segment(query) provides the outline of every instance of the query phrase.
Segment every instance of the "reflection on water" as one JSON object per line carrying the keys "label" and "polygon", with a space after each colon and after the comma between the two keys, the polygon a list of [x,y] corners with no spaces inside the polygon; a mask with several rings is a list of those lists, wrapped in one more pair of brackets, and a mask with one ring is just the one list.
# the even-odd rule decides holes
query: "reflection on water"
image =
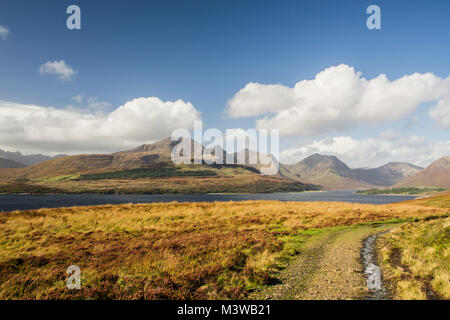
{"label": "reflection on water", "polygon": [[368,299],[373,300],[377,300],[386,299],[388,292],[383,286],[382,279],[381,271],[380,267],[376,264],[375,249],[375,242],[378,236],[385,233],[384,232],[369,236],[363,243],[362,253],[362,257],[364,270],[364,275],[366,278],[366,286],[370,291]]}
{"label": "reflection on water", "polygon": [[77,206],[112,204],[135,203],[168,202],[174,201],[183,202],[239,201],[252,200],[305,201],[333,201],[359,203],[384,204],[407,200],[415,198],[414,196],[395,196],[355,194],[353,190],[330,190],[332,191],[288,193],[241,194],[204,194],[186,195],[182,194],[160,195],[107,195],[85,194],[33,195],[0,195],[0,211],[25,210],[32,209],[62,207]]}

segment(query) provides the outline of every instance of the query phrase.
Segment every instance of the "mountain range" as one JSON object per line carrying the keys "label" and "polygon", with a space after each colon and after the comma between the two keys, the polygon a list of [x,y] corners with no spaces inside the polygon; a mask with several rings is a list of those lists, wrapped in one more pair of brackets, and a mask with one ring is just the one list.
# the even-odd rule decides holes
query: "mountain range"
{"label": "mountain range", "polygon": [[[121,194],[130,193],[144,194],[165,193],[214,193],[277,192],[317,190],[318,186],[307,184],[279,175],[270,176],[260,175],[260,163],[254,165],[216,164],[183,164],[175,165],[171,160],[171,153],[173,148],[178,142],[165,139],[156,143],[143,145],[133,149],[109,154],[88,154],[58,157],[22,168],[8,169],[0,169],[0,192],[9,193],[109,193]],[[212,159],[222,156],[238,157],[237,153],[229,155],[220,149],[210,153]],[[193,149],[196,142],[190,141]],[[205,150],[203,146],[199,145],[201,151]],[[244,156],[251,154],[246,150]]]}
{"label": "mountain range", "polygon": [[381,186],[391,186],[408,177],[409,177],[423,169],[423,168],[407,163],[395,162],[388,163],[377,168],[368,168],[351,169],[343,162],[335,156],[314,154],[293,165],[286,165],[286,167],[295,177],[290,177],[309,183],[318,184],[328,189],[342,189],[365,188],[371,188]]}
{"label": "mountain range", "polygon": [[[412,164],[400,162],[391,162],[376,168],[350,168],[335,156],[314,154],[297,163],[288,165],[279,164],[279,174],[274,177],[272,182],[281,183],[296,181],[297,185],[302,187],[315,185],[328,189],[347,189],[385,187],[391,186],[450,187],[450,157],[445,157],[424,168]],[[10,152],[0,151],[0,155],[6,154],[9,158],[0,159],[0,168],[8,168],[0,170],[0,181],[11,181],[23,179],[33,181],[51,181],[76,179],[84,175],[141,169],[150,170],[158,170],[175,167],[171,160],[171,151],[178,142],[168,138],[155,143],[142,145],[133,149],[118,152],[110,154],[86,154],[70,156],[61,156],[51,157],[40,155],[25,156],[18,152]],[[239,172],[233,170],[233,177],[238,180],[237,176],[244,173],[248,176],[259,175],[262,165],[260,160],[263,155],[246,149],[230,155],[220,148],[210,153],[212,159],[230,156],[236,159],[241,156],[246,158],[246,163]],[[214,165],[210,166],[203,163],[196,170],[209,170],[213,167],[216,173],[224,177],[229,177],[231,165]],[[248,158],[253,155],[258,159],[258,163],[253,165],[248,164]],[[191,140],[192,150],[197,142]],[[23,168],[25,162],[32,164]],[[251,176],[256,182],[260,178]],[[200,150],[205,151],[204,147],[200,145]],[[17,161],[10,158],[21,160],[22,162]]]}
{"label": "mountain range", "polygon": [[0,158],[0,168],[7,168],[5,169],[14,168],[21,168],[25,167],[25,165],[21,163],[17,162],[13,160],[8,159]]}
{"label": "mountain range", "polygon": [[[55,158],[66,156],[61,154],[53,157],[41,154],[24,155],[20,152],[11,152],[0,149],[0,159],[15,161],[13,162],[17,163],[21,165],[16,167],[28,166],[46,161]],[[0,168],[16,168],[14,167],[7,167],[7,162],[0,162]]]}
{"label": "mountain range", "polygon": [[399,182],[395,187],[437,187],[450,188],[450,155],[445,157],[441,158],[431,164],[424,169],[411,176],[406,179]]}

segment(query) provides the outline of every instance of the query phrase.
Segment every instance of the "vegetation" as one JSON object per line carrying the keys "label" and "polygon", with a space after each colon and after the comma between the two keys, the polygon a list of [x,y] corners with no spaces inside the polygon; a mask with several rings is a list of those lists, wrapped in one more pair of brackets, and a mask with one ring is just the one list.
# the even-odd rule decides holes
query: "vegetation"
{"label": "vegetation", "polygon": [[[339,230],[345,227],[370,224],[386,221],[393,222],[426,219],[448,215],[449,196],[432,200],[441,207],[437,207],[420,200],[388,205],[375,205],[340,203],[259,201],[202,203],[164,203],[46,209],[0,213],[0,299],[226,299],[245,299],[251,291],[270,283],[280,270],[285,267],[311,237],[324,230]],[[82,290],[68,290],[65,285],[66,268],[71,265],[79,265],[82,273]]]}
{"label": "vegetation", "polygon": [[49,194],[62,193],[64,192],[60,189],[56,188],[37,185],[35,185],[24,183],[15,183],[11,184],[5,185],[0,185],[0,194],[4,193],[11,194]]}
{"label": "vegetation", "polygon": [[11,194],[82,194],[86,193],[97,194],[178,194],[231,193],[260,193],[283,192],[300,192],[308,190],[314,190],[318,187],[311,185],[306,185],[299,182],[273,177],[265,177],[257,175],[249,176],[243,176],[236,177],[200,177],[162,178],[127,180],[69,180],[51,181],[32,183],[17,183],[0,185],[0,193]]}
{"label": "vegetation", "polygon": [[114,171],[41,177],[36,179],[18,179],[0,184],[0,193],[68,193],[123,194],[166,194],[181,193],[185,194],[208,193],[259,193],[282,192],[299,192],[307,190],[318,190],[318,186],[303,183],[278,176],[262,176],[257,169],[238,165],[190,165],[168,166],[156,165],[151,168]]}
{"label": "vegetation", "polygon": [[361,194],[376,195],[387,195],[391,194],[396,195],[394,194],[403,195],[423,195],[427,194],[432,193],[442,192],[446,190],[446,188],[427,188],[407,187],[399,187],[401,188],[379,189],[358,190],[360,191],[355,192]]}
{"label": "vegetation", "polygon": [[141,178],[164,177],[172,177],[195,176],[215,176],[219,175],[214,171],[210,170],[183,170],[179,168],[175,167],[165,167],[154,169],[155,168],[148,169],[142,168],[138,169],[124,170],[117,171],[96,173],[81,175],[78,180],[92,180],[115,179],[137,179]]}
{"label": "vegetation", "polygon": [[450,299],[450,217],[442,218],[406,224],[393,230],[382,238],[380,248],[383,271],[385,272],[387,279],[390,283],[396,299]]}

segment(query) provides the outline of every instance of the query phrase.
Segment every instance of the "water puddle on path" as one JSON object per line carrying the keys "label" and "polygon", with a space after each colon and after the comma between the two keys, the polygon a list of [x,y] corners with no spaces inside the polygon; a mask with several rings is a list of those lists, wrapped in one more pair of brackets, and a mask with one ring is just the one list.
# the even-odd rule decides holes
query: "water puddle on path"
{"label": "water puddle on path", "polygon": [[377,237],[387,232],[387,231],[379,233],[370,236],[364,240],[361,255],[362,260],[364,269],[364,275],[366,279],[366,285],[369,290],[369,294],[366,298],[370,300],[383,300],[388,298],[388,291],[383,285],[382,279],[381,270],[377,263],[376,259],[375,246]]}

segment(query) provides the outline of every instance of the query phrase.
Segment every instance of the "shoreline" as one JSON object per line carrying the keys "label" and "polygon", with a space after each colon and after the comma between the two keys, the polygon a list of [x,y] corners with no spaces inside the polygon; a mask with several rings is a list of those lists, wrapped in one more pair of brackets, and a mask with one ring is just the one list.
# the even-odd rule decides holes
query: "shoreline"
{"label": "shoreline", "polygon": [[382,205],[414,200],[416,196],[404,196],[403,198],[381,197],[370,197],[366,195],[355,196],[352,191],[332,190],[319,192],[275,193],[216,194],[156,194],[151,195],[139,194],[129,194],[125,195],[109,194],[16,194],[0,194],[0,212],[5,212],[31,210],[78,207],[93,206],[133,204],[160,203],[209,203],[218,202],[222,203],[233,202],[237,203],[246,201],[263,202],[298,203],[345,203],[353,205],[365,205],[369,204],[376,205]]}

